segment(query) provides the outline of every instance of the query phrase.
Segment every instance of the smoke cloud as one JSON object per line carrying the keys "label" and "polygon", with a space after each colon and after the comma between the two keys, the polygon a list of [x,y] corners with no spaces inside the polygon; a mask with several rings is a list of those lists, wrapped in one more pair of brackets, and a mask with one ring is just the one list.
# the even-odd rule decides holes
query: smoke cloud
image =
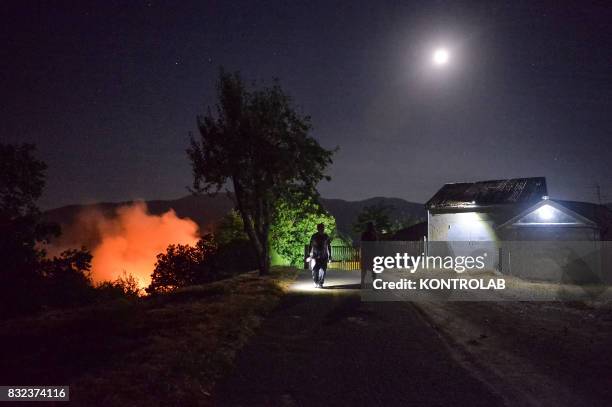
{"label": "smoke cloud", "polygon": [[189,218],[179,218],[172,209],[158,216],[149,214],[145,202],[139,202],[117,208],[114,214],[107,214],[95,209],[84,210],[78,215],[75,223],[63,228],[63,237],[49,248],[49,254],[59,253],[62,247],[85,245],[93,254],[92,265],[92,277],[95,283],[116,280],[124,271],[135,277],[142,288],[147,287],[150,283],[157,254],[164,252],[169,244],[185,244],[194,245],[199,238],[197,224]]}

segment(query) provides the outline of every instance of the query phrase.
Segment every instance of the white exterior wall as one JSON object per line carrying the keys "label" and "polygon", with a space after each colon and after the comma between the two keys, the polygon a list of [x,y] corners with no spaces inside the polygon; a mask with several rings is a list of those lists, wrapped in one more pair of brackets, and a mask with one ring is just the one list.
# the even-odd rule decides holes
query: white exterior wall
{"label": "white exterior wall", "polygon": [[[493,228],[494,224],[484,213],[472,212],[449,213],[435,214],[428,212],[428,234],[429,238],[428,255],[435,256],[477,256],[487,252],[485,261],[486,269],[498,269],[498,238]],[[441,244],[436,242],[451,242]]]}
{"label": "white exterior wall", "polygon": [[432,214],[428,211],[428,236],[430,241],[497,241],[497,236],[493,228],[494,226],[493,222],[487,218],[485,214],[474,212]]}
{"label": "white exterior wall", "polygon": [[[599,231],[589,226],[579,227],[574,226],[546,225],[530,226],[526,225],[505,227],[498,231],[494,230],[495,225],[485,212],[432,213],[428,211],[428,255],[471,255],[485,250],[489,255],[486,262],[489,269],[495,269],[524,278],[559,282],[571,278],[580,279],[598,278],[605,281],[612,281],[612,277],[602,274],[601,260],[599,254]],[[449,242],[446,244],[436,244],[436,242]],[[570,269],[572,264],[577,270]]]}

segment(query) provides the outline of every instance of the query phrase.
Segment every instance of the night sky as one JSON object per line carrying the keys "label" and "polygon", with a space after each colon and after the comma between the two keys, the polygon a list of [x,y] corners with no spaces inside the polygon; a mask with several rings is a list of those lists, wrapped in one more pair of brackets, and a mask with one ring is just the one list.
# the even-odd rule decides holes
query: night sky
{"label": "night sky", "polygon": [[[34,142],[48,165],[48,187],[41,205],[48,207],[96,201],[176,198],[186,194],[192,179],[186,153],[189,132],[196,131],[195,117],[215,102],[214,86],[220,66],[241,72],[246,79],[268,82],[275,76],[293,97],[299,110],[312,116],[315,136],[325,147],[341,146],[330,172],[333,182],[320,184],[322,196],[354,200],[375,196],[393,196],[424,203],[443,183],[529,176],[547,176],[551,197],[597,201],[594,185],[600,183],[605,200],[612,200],[612,69],[612,9],[608,2],[542,2],[526,1],[468,3],[436,1],[298,2],[213,1],[181,2],[49,2],[20,2],[0,4],[1,74],[0,140],[4,142]],[[448,65],[434,68],[430,56],[439,45],[451,52]]]}

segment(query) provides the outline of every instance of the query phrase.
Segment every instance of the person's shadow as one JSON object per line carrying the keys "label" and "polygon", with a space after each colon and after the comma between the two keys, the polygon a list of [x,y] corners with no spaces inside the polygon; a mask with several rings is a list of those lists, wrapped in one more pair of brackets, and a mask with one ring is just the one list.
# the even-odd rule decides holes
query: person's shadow
{"label": "person's shadow", "polygon": [[324,285],[323,289],[360,289],[361,287],[362,286],[358,283],[354,284],[346,284],[332,285],[326,286],[328,285]]}

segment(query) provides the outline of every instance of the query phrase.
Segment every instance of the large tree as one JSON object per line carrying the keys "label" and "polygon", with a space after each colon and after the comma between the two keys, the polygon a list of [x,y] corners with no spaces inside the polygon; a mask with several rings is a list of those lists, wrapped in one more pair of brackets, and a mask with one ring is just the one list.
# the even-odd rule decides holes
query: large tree
{"label": "large tree", "polygon": [[13,282],[31,277],[37,269],[38,263],[45,253],[35,245],[40,242],[45,241],[51,236],[59,234],[59,226],[40,222],[41,214],[36,204],[44,189],[46,164],[35,157],[35,146],[30,144],[13,145],[9,144],[0,144],[0,261],[0,285],[7,287],[7,279]]}
{"label": "large tree", "polygon": [[187,151],[192,165],[194,180],[194,191],[216,194],[230,183],[237,208],[243,220],[245,230],[257,256],[260,274],[268,274],[270,265],[269,250],[269,233],[277,202],[284,197],[299,197],[308,198],[319,197],[315,186],[323,179],[330,179],[323,173],[332,160],[333,151],[325,150],[309,133],[311,127],[310,118],[300,114],[294,109],[290,98],[281,88],[277,80],[272,86],[255,89],[246,86],[237,72],[233,74],[221,71],[217,85],[218,101],[215,111],[209,109],[206,115],[198,117],[199,138],[192,138],[190,147]]}
{"label": "large tree", "polygon": [[44,252],[38,244],[59,233],[59,226],[41,222],[41,214],[36,202],[42,194],[45,183],[45,163],[36,158],[35,147],[30,144],[13,145],[0,143],[0,317],[37,309],[44,296],[40,270]]}

